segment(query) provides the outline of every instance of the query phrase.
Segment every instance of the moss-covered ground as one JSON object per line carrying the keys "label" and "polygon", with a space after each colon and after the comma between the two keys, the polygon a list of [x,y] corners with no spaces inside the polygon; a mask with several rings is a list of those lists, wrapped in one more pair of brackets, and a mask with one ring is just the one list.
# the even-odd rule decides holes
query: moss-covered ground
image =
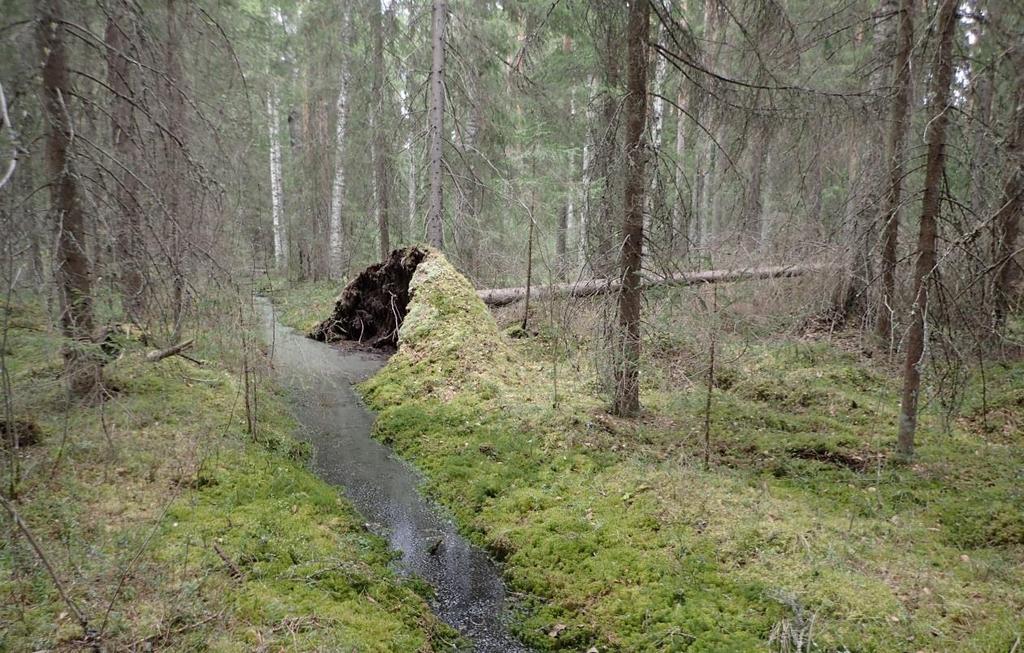
{"label": "moss-covered ground", "polygon": [[[145,346],[128,339],[124,356],[106,366],[106,379],[113,395],[100,405],[67,403],[61,382],[60,339],[52,332],[42,308],[28,299],[5,308],[11,321],[5,350],[15,414],[41,428],[42,443],[20,449],[17,506],[71,595],[100,637],[103,650],[276,651],[451,651],[452,631],[436,621],[423,598],[389,569],[391,554],[382,540],[372,535],[336,489],[318,480],[304,468],[305,449],[291,437],[296,427],[283,401],[263,374],[256,379],[257,434],[247,434],[243,386],[238,374],[242,327],[225,325],[196,332],[201,367],[176,357],[154,364],[144,362]],[[4,513],[0,555],[0,651],[80,650],[83,633],[23,538],[12,536],[13,526]],[[8,492],[11,470],[5,450],[4,493]]]}
{"label": "moss-covered ground", "polygon": [[[761,334],[754,340],[719,330],[717,376],[711,404],[709,468],[703,467],[707,341],[660,314],[649,318],[661,328],[648,330],[643,417],[626,421],[607,416],[595,365],[584,340],[541,327],[537,338],[508,340],[465,281],[435,257],[421,265],[414,279],[416,295],[401,333],[402,347],[385,368],[361,388],[378,412],[377,434],[425,472],[428,490],[452,510],[467,533],[503,560],[507,581],[526,609],[518,630],[537,649],[619,651],[920,651],[1007,652],[1024,648],[1024,364],[989,364],[983,401],[979,374],[971,379],[956,417],[942,419],[940,402],[928,401],[922,418],[917,459],[901,465],[892,454],[899,385],[892,369],[836,339]],[[305,325],[317,319],[283,295],[293,324]]]}

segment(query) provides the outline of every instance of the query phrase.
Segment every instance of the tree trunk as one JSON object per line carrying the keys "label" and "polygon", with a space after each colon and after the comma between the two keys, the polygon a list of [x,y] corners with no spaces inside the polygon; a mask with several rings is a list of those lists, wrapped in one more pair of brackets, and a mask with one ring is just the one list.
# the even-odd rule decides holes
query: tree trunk
{"label": "tree trunk", "polygon": [[[654,63],[653,95],[650,101],[650,146],[653,157],[653,166],[650,176],[650,180],[644,215],[644,231],[643,256],[649,257],[651,243],[654,237],[652,226],[655,217],[664,217],[664,198],[663,193],[664,185],[661,180],[661,153],[663,148],[664,98],[666,92],[667,60],[655,52]],[[668,47],[665,27],[659,23],[657,30],[657,42],[663,47]],[[671,0],[664,0],[664,9],[671,16]],[[671,229],[667,234],[671,237]]]}
{"label": "tree trunk", "polygon": [[426,229],[428,243],[439,250],[444,248],[443,222],[443,190],[442,177],[444,93],[444,38],[447,16],[447,0],[433,0],[432,9],[432,68],[430,84],[431,90],[429,125],[430,145],[430,198]]}
{"label": "tree trunk", "polygon": [[479,272],[480,226],[477,220],[477,174],[474,166],[480,129],[483,117],[483,105],[484,99],[479,92],[479,76],[477,70],[470,70],[465,74],[466,94],[469,105],[464,113],[465,119],[461,129],[454,129],[465,174],[461,177],[466,180],[456,188],[455,209],[452,233],[453,243],[449,246],[455,249],[462,272],[475,277]]}
{"label": "tree trunk", "polygon": [[283,190],[281,160],[281,149],[279,139],[279,121],[276,97],[272,89],[267,96],[268,135],[270,142],[270,175],[274,262],[278,270],[285,270],[287,266],[287,254],[283,215]]}
{"label": "tree trunk", "polygon": [[944,163],[946,132],[950,110],[950,86],[953,74],[952,52],[956,23],[957,0],[943,0],[938,17],[939,42],[934,67],[934,86],[931,101],[934,114],[928,125],[927,157],[918,242],[918,254],[914,277],[915,297],[907,341],[901,410],[899,419],[898,452],[907,458],[913,456],[921,375],[925,348],[925,327],[928,305],[928,286],[936,261],[937,221],[940,209],[940,200]]}
{"label": "tree trunk", "polygon": [[605,13],[606,28],[604,54],[605,58],[604,85],[602,105],[602,120],[599,127],[600,138],[594,140],[597,146],[596,157],[597,176],[601,184],[601,195],[597,219],[589,225],[594,242],[594,249],[591,253],[591,266],[599,275],[606,276],[613,274],[614,259],[609,253],[619,246],[614,235],[617,230],[614,226],[617,172],[616,159],[620,116],[617,90],[620,83],[620,45],[621,33],[615,21],[618,13],[609,8]]}
{"label": "tree trunk", "polygon": [[[717,159],[717,151],[719,136],[717,109],[711,103],[712,93],[702,93],[699,109],[699,118],[705,128],[700,131],[695,179],[694,194],[692,205],[695,237],[694,244],[700,247],[710,244],[712,238],[713,204],[711,200],[715,181],[714,172]],[[706,69],[713,72],[718,72],[724,18],[720,0],[704,0],[704,32],[705,50],[702,57]]]}
{"label": "tree trunk", "polygon": [[760,245],[763,228],[763,180],[769,148],[771,134],[768,126],[755,119],[752,123],[753,128],[757,132],[752,136],[753,144],[750,156],[749,182],[744,190],[743,205],[742,228],[743,238],[747,247],[752,251]]}
{"label": "tree trunk", "polygon": [[93,328],[92,291],[91,271],[87,254],[87,231],[71,155],[74,133],[70,115],[71,94],[64,38],[65,30],[61,0],[48,0],[40,3],[37,29],[42,67],[43,106],[46,118],[46,160],[52,210],[57,223],[56,272],[61,311],[60,320],[63,335],[71,341],[63,350],[66,371],[72,393],[79,397],[94,393],[100,379],[100,367],[97,359],[89,350]]}
{"label": "tree trunk", "polygon": [[594,138],[592,132],[594,121],[593,101],[597,96],[597,84],[596,77],[591,76],[588,82],[588,95],[585,113],[586,132],[582,146],[581,161],[581,194],[582,198],[577,240],[579,267],[582,271],[590,267],[589,255],[590,251],[589,244],[591,227],[593,220],[591,194],[593,175],[593,162]]}
{"label": "tree trunk", "polygon": [[1016,245],[1020,230],[1021,214],[1024,209],[1024,53],[1020,52],[1010,59],[1015,64],[1017,75],[1017,85],[1010,134],[1007,140],[1007,151],[1010,169],[1004,184],[1002,203],[993,221],[995,258],[994,326],[997,333],[1004,330],[1010,303],[1012,281],[1017,271],[1015,259]]}
{"label": "tree trunk", "polygon": [[[691,286],[782,278],[793,278],[825,270],[822,266],[815,265],[793,265],[729,270],[710,270],[675,274],[665,277],[641,276],[641,284],[644,288],[670,286]],[[532,290],[532,298],[557,297],[581,298],[620,293],[623,287],[623,280],[619,279],[597,278],[568,283],[541,286]],[[477,295],[487,305],[493,307],[505,306],[523,300],[527,293],[525,287],[512,287],[478,290]]]}
{"label": "tree trunk", "polygon": [[627,118],[625,151],[626,171],[624,198],[623,242],[620,263],[623,286],[618,300],[621,350],[616,372],[617,376],[613,410],[616,415],[633,417],[639,410],[640,315],[642,290],[640,273],[642,260],[644,194],[646,185],[645,170],[644,133],[647,114],[647,82],[649,21],[650,6],[648,0],[635,0],[630,6],[627,40],[628,44],[628,86],[625,104]]}
{"label": "tree trunk", "polygon": [[887,144],[888,184],[882,199],[880,219],[883,225],[881,260],[881,272],[882,290],[876,325],[877,334],[886,344],[892,341],[892,316],[894,308],[895,280],[899,226],[899,216],[904,170],[904,153],[910,103],[911,72],[910,59],[913,48],[913,20],[914,0],[901,0],[898,33],[898,44],[893,67],[894,93],[890,110],[890,120]]}
{"label": "tree trunk", "polygon": [[113,152],[123,170],[114,192],[116,204],[122,210],[122,219],[118,224],[115,248],[120,268],[119,284],[123,297],[124,309],[131,322],[141,323],[141,314],[144,307],[142,266],[141,207],[139,201],[140,183],[134,172],[140,159],[139,150],[139,137],[135,126],[132,103],[133,93],[127,55],[129,40],[126,35],[128,11],[124,2],[116,0],[109,9],[105,32],[108,84],[112,92],[110,112]]}
{"label": "tree trunk", "polygon": [[568,266],[567,261],[568,256],[567,251],[569,224],[569,216],[571,208],[571,198],[559,211],[556,229],[556,241],[555,245],[556,261],[556,277],[562,281],[566,280]]}
{"label": "tree trunk", "polygon": [[[349,61],[346,56],[340,63],[339,85],[335,108],[334,172],[331,188],[331,196],[328,223],[329,267],[329,278],[334,279],[343,278],[347,272],[346,265],[343,218],[343,213],[346,179],[345,159],[348,115],[349,71]],[[349,18],[347,12],[343,12],[342,21],[341,37],[344,43],[349,37]]]}
{"label": "tree trunk", "polygon": [[375,192],[379,252],[381,259],[385,259],[390,251],[389,222],[389,205],[387,175],[387,140],[385,124],[385,109],[386,103],[384,54],[383,45],[383,25],[380,0],[371,0],[371,18],[373,34],[374,83],[373,96],[374,108],[372,114],[373,125],[372,154],[374,170],[373,184]]}
{"label": "tree trunk", "polygon": [[686,184],[685,165],[685,154],[688,143],[687,134],[691,127],[690,119],[683,111],[689,112],[692,105],[690,101],[691,96],[686,77],[680,77],[677,100],[680,108],[677,112],[674,183],[675,189],[672,216],[672,253],[686,257],[689,253],[691,238],[699,241],[699,233],[691,233],[691,221],[692,209],[689,194],[683,191]]}
{"label": "tree trunk", "polygon": [[180,60],[182,26],[178,14],[177,0],[167,0],[165,58],[164,100],[168,116],[167,123],[171,137],[166,138],[164,143],[165,157],[163,174],[166,185],[165,203],[171,222],[170,245],[171,267],[173,290],[172,310],[174,339],[180,339],[185,309],[185,276],[184,265],[186,236],[183,232],[187,223],[184,209],[186,172],[182,147],[179,143],[185,140],[184,116],[185,112],[183,77]]}

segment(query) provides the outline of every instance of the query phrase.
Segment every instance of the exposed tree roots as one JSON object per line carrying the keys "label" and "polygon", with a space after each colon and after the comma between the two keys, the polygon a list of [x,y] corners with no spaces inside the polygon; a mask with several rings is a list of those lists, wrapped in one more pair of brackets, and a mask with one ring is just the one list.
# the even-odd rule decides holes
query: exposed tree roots
{"label": "exposed tree roots", "polygon": [[426,255],[427,251],[416,247],[393,250],[386,260],[368,267],[346,286],[337,300],[331,315],[317,326],[309,335],[313,339],[325,342],[352,341],[380,349],[389,349],[397,346],[399,329],[406,314],[410,298],[409,285],[416,268]]}

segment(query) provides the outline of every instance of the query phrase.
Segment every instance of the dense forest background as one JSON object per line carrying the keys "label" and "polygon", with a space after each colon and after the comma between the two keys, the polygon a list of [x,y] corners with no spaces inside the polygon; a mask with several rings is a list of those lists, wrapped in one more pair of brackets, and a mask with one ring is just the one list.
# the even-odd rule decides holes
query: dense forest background
{"label": "dense forest background", "polygon": [[[1022,273],[1021,215],[1024,210],[1024,4],[1014,0],[281,0],[0,0],[0,279],[3,283],[4,498],[14,533],[18,510],[47,514],[37,492],[56,476],[78,409],[97,430],[89,456],[115,451],[104,406],[130,394],[147,371],[118,372],[113,362],[140,339],[161,360],[220,364],[242,384],[244,431],[256,441],[263,409],[277,414],[253,325],[252,290],[275,294],[304,329],[331,313],[330,301],[356,273],[403,247],[429,244],[479,290],[505,289],[501,302],[486,297],[505,333],[525,341],[542,396],[509,394],[554,411],[561,429],[640,417],[632,426],[607,426],[614,435],[664,424],[693,433],[698,466],[762,464],[757,445],[729,440],[759,418],[729,402],[745,378],[803,358],[761,358],[770,346],[801,353],[805,342],[827,342],[880,375],[834,380],[881,387],[859,429],[873,423],[869,446],[788,445],[789,456],[881,474],[882,460],[899,462],[899,485],[921,479],[919,413],[932,457],[948,454],[934,438],[969,424],[998,437],[1006,465],[1019,458]],[[1019,491],[1000,486],[998,501],[972,494],[971,516],[1011,533],[978,546],[1011,546],[1011,560],[1024,540]],[[775,378],[745,398],[787,407],[787,415],[867,411],[863,395],[818,406]],[[44,461],[17,452],[32,434],[26,415],[62,436]],[[600,403],[601,418],[567,418],[574,393]],[[560,611],[536,628],[540,642],[558,641]],[[12,570],[35,555],[12,544],[3,550]],[[1020,606],[1020,595],[985,589],[986,602]],[[596,627],[571,645],[616,640]],[[172,385],[184,398],[193,384],[188,371]],[[1017,618],[1000,613],[1000,646]],[[1001,467],[974,489],[1008,481]],[[203,359],[176,360],[198,340]],[[820,383],[819,375],[786,380],[797,386]],[[664,416],[682,406],[690,413],[675,422]],[[551,599],[570,613],[576,597]]]}
{"label": "dense forest background", "polygon": [[[5,178],[4,211],[8,284],[63,279],[59,295],[105,287],[133,322],[180,331],[211,282],[224,284],[255,268],[297,280],[343,279],[392,248],[430,238],[480,288],[615,277],[632,240],[622,218],[633,148],[641,147],[642,264],[630,265],[652,279],[697,269],[812,264],[829,276],[814,304],[798,310],[877,332],[887,349],[898,350],[911,338],[921,203],[931,186],[936,246],[923,285],[934,287],[929,337],[943,339],[963,357],[966,347],[1003,342],[1019,228],[1021,12],[1016,3],[720,3],[652,2],[643,35],[627,34],[628,4],[614,2],[422,3],[99,3],[95,5],[9,2],[4,33],[4,148],[18,173]],[[48,178],[62,169],[76,210],[55,241]],[[643,104],[630,103],[628,42],[643,39]],[[926,179],[928,144],[940,140],[944,151],[932,178]],[[643,111],[640,142],[628,132],[639,105]],[[951,17],[948,52],[943,50],[943,7]],[[949,66],[949,87],[933,88],[943,65]],[[40,35],[40,19],[54,27]]]}

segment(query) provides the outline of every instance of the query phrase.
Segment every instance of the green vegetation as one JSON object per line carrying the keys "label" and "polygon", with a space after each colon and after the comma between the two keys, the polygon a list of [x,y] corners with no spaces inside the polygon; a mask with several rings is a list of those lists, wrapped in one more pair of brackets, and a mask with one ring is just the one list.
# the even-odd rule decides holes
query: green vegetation
{"label": "green vegetation", "polygon": [[[893,463],[891,451],[898,398],[896,381],[883,368],[828,342],[784,338],[745,348],[733,340],[723,341],[712,407],[711,468],[702,469],[705,386],[695,384],[685,391],[654,381],[643,399],[649,411],[638,421],[610,419],[586,382],[561,383],[554,409],[552,341],[546,334],[532,340],[506,340],[467,283],[434,255],[416,271],[414,300],[402,331],[402,347],[382,372],[361,387],[378,413],[377,435],[426,472],[429,491],[452,510],[468,534],[503,560],[510,589],[522,593],[526,615],[518,627],[523,639],[538,649],[642,651],[735,651],[798,650],[796,642],[812,639],[818,651],[1009,651],[1024,631],[1024,490],[1024,456],[1017,428],[1024,369],[1020,364],[987,370],[988,429],[981,427],[979,380],[970,385],[963,417],[944,433],[937,415],[924,416],[919,459],[910,467]],[[660,332],[660,351],[694,350],[693,336]],[[661,355],[644,372],[662,380],[686,364]],[[581,355],[556,362],[577,377],[593,378]],[[691,363],[688,378],[700,378],[699,365]]]}
{"label": "green vegetation", "polygon": [[[361,520],[339,493],[303,468],[304,449],[290,435],[296,427],[280,398],[267,382],[259,382],[256,397],[259,427],[256,437],[247,434],[242,384],[228,369],[212,363],[201,367],[174,357],[155,364],[144,363],[142,345],[129,339],[125,354],[105,368],[112,397],[101,405],[66,405],[60,375],[59,338],[43,326],[46,317],[37,305],[11,306],[7,351],[17,416],[35,422],[43,434],[42,443],[21,450],[20,511],[94,629],[105,626],[101,642],[111,650],[150,646],[163,650],[211,650],[215,651],[288,650],[428,651],[456,640],[450,629],[436,621],[422,597],[389,570],[391,555],[384,542],[364,529]],[[83,635],[23,538],[5,537],[0,544],[0,650],[73,649]],[[200,334],[198,357],[231,361],[231,352],[212,333]],[[5,534],[13,527],[5,517]]]}

